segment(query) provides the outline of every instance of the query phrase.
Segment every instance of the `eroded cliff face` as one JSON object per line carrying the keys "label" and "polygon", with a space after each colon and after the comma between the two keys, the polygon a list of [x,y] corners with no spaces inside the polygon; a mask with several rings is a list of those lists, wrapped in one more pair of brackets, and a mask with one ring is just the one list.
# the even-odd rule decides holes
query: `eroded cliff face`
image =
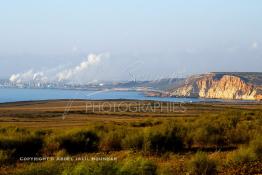
{"label": "eroded cliff face", "polygon": [[237,76],[231,75],[222,75],[221,77],[217,77],[217,75],[213,73],[209,73],[211,74],[208,74],[197,77],[192,78],[187,81],[186,81],[184,85],[176,89],[169,94],[172,96],[197,97],[206,98],[212,98],[231,99],[254,100],[261,100],[262,95],[260,91],[260,87],[255,86],[251,84],[245,82],[244,80]]}

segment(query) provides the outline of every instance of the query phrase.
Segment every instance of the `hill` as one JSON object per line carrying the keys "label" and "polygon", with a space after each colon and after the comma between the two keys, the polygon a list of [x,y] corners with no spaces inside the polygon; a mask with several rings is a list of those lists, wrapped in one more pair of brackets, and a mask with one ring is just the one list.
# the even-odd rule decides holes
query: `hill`
{"label": "hill", "polygon": [[194,97],[207,98],[215,98],[230,99],[253,100],[262,100],[262,72],[212,72],[206,74],[194,75],[184,80],[184,82],[178,87],[172,88],[168,91],[170,96]]}

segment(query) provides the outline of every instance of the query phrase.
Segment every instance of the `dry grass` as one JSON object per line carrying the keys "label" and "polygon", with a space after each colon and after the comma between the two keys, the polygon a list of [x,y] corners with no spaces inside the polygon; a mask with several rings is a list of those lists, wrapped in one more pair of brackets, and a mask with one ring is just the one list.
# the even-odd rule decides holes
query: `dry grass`
{"label": "dry grass", "polygon": [[[262,126],[262,103],[200,103],[196,104],[162,103],[160,108],[154,105],[153,101],[133,101],[129,100],[125,101],[118,100],[110,101],[89,101],[77,100],[72,103],[67,100],[54,101],[24,102],[0,104],[0,129],[4,132],[5,129],[10,130],[18,129],[19,133],[23,128],[34,136],[42,136],[44,144],[44,148],[37,154],[46,155],[69,155],[66,151],[59,147],[59,138],[66,138],[70,141],[70,134],[90,130],[94,131],[100,139],[100,143],[97,146],[98,151],[89,153],[84,150],[81,154],[71,156],[89,157],[96,156],[108,156],[117,157],[119,161],[114,164],[115,169],[111,172],[127,172],[129,167],[138,166],[139,162],[143,162],[144,166],[140,172],[146,172],[147,170],[143,168],[149,167],[151,173],[164,174],[184,174],[191,171],[186,167],[197,151],[201,151],[206,152],[207,156],[214,160],[218,163],[217,170],[219,174],[225,174],[225,172],[235,172],[242,173],[242,167],[235,167],[226,165],[224,160],[229,156],[235,152],[238,147],[247,146],[250,140],[257,135],[261,136]],[[7,159],[12,155],[12,150],[5,151],[0,149],[0,159],[4,164],[0,168],[0,174],[12,174],[18,172],[24,173],[24,169],[28,172],[33,172],[39,170],[38,174],[45,173],[57,173],[78,171],[77,167],[81,168],[85,163],[79,162],[76,167],[72,162],[63,162],[58,164],[50,162],[36,163],[32,164],[28,162],[24,163],[19,161],[8,163]],[[169,143],[170,139],[164,134],[166,130],[171,127],[170,123],[177,123],[180,129],[178,130],[184,144],[184,148],[178,151],[173,151],[173,149],[165,150],[165,144],[160,152],[159,143],[163,141]],[[140,136],[141,145],[134,149],[126,150],[125,148],[130,146],[128,141],[132,140],[132,136],[138,136]],[[261,161],[257,157],[253,164],[251,161],[243,162],[246,166],[255,167],[260,171],[262,166]],[[98,167],[94,164],[89,165],[101,172],[106,168],[110,168],[111,164],[102,164]],[[140,111],[149,106],[155,106],[154,111]],[[144,152],[148,145],[144,143],[145,139],[149,144],[150,152]],[[10,137],[4,133],[1,133],[1,140]],[[139,157],[141,159],[137,163],[133,161]],[[68,104],[72,104],[70,110],[67,109]],[[256,147],[255,149],[261,152],[261,147]],[[51,172],[50,168],[59,167]],[[122,110],[128,106],[131,110]],[[101,105],[106,107],[101,111]],[[77,139],[72,143],[78,143]],[[115,106],[110,108],[106,105]],[[136,112],[132,111],[137,108]],[[173,106],[173,110],[169,109]],[[11,132],[10,138],[13,136]],[[121,164],[122,160],[125,164]],[[84,169],[80,171],[88,171]]]}

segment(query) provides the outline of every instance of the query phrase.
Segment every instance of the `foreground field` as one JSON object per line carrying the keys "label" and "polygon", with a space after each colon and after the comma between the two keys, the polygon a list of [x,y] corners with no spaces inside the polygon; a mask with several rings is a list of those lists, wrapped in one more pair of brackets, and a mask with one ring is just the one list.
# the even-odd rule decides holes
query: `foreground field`
{"label": "foreground field", "polygon": [[12,103],[0,104],[0,174],[7,174],[110,174],[135,174],[161,174],[165,175],[173,174],[262,174],[262,103],[206,103],[190,104],[144,101],[126,101],[122,100],[108,101],[97,101],[65,100],[63,101],[45,101]]}

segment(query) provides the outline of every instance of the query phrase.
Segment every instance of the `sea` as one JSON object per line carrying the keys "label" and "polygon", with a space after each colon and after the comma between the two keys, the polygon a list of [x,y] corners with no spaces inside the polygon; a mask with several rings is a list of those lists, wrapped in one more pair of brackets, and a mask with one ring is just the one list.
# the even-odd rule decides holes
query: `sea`
{"label": "sea", "polygon": [[192,98],[186,98],[164,97],[150,97],[146,96],[143,92],[137,91],[117,91],[109,90],[97,91],[79,90],[75,90],[53,89],[32,89],[12,88],[0,88],[0,103],[12,102],[27,101],[50,100],[69,99],[73,99],[96,100],[114,100],[118,99],[135,100],[151,100],[155,101],[178,102],[192,103],[199,102],[223,102],[226,100],[218,99],[214,99]]}

